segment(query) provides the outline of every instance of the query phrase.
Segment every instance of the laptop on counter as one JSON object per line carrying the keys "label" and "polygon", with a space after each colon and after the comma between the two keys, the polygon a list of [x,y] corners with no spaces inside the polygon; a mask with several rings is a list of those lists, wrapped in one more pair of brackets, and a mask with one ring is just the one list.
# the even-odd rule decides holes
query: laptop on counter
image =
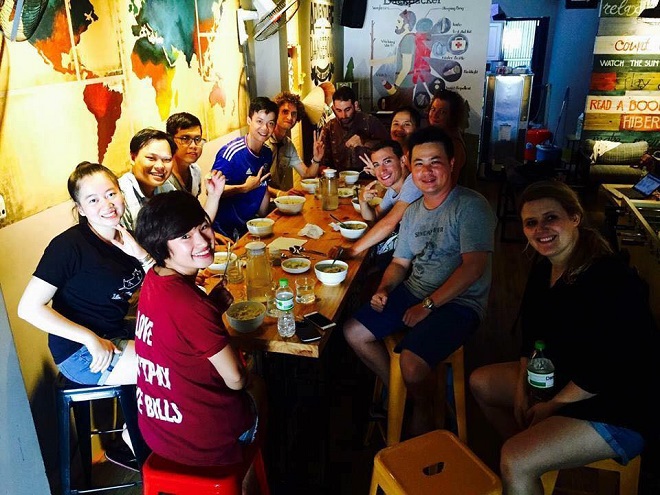
{"label": "laptop on counter", "polygon": [[631,188],[620,188],[617,190],[630,199],[648,199],[654,192],[660,188],[660,177],[650,173],[648,173],[643,177]]}

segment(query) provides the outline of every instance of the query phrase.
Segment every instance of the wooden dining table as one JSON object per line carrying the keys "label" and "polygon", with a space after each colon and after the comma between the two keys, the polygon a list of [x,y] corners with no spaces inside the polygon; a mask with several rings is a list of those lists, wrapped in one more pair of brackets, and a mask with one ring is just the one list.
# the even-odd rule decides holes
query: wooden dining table
{"label": "wooden dining table", "polygon": [[[272,266],[272,281],[287,278],[291,287],[294,287],[296,277],[311,276],[315,279],[314,264],[330,257],[304,252],[310,250],[328,254],[334,246],[350,246],[353,241],[344,238],[339,231],[335,231],[330,224],[338,222],[330,217],[330,213],[342,221],[362,219],[351,203],[351,198],[340,198],[338,210],[328,211],[322,209],[321,200],[310,194],[306,194],[303,208],[300,214],[283,214],[277,208],[267,216],[275,221],[272,235],[258,238],[268,246],[273,240],[282,237],[306,240],[303,246],[303,254],[310,256],[311,266],[307,272],[300,274],[288,274],[279,266]],[[284,338],[279,335],[277,329],[277,318],[266,316],[262,325],[255,331],[248,333],[241,333],[231,328],[225,313],[222,319],[235,345],[245,351],[263,351],[315,358],[319,358],[334,329],[320,331],[322,339],[305,344],[296,336]],[[347,278],[338,286],[326,286],[317,280],[314,291],[316,298],[314,302],[309,304],[295,304],[294,313],[297,319],[302,319],[303,315],[317,311],[334,322],[338,320],[350,294],[364,267],[367,250],[358,256],[346,261],[348,265]],[[319,239],[312,239],[298,234],[307,224],[315,224],[324,231]],[[248,242],[258,240],[249,232],[237,241],[233,252],[240,256],[245,254],[245,246]],[[214,274],[207,268],[201,273],[205,290],[209,291],[220,281],[220,277],[210,277]],[[246,294],[245,282],[238,284],[227,284],[228,288],[237,301],[244,299]],[[217,252],[226,248],[221,244],[216,246]]]}

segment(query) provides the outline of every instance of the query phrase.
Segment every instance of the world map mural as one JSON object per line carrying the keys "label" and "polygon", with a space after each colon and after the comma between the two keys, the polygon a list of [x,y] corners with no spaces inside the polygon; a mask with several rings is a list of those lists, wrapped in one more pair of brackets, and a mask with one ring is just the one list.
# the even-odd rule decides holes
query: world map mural
{"label": "world map mural", "polygon": [[164,128],[164,122],[171,113],[184,110],[196,114],[203,123],[206,137],[211,138],[238,128],[240,123],[235,100],[241,92],[240,70],[242,66],[237,47],[235,13],[229,12],[224,0],[181,1],[177,0],[74,0],[49,0],[44,16],[33,36],[25,42],[12,42],[3,38],[0,65],[0,191],[7,205],[8,217],[0,222],[2,227],[66,200],[66,179],[77,163],[84,160],[101,162],[120,175],[129,168],[128,144],[133,134],[143,127]]}

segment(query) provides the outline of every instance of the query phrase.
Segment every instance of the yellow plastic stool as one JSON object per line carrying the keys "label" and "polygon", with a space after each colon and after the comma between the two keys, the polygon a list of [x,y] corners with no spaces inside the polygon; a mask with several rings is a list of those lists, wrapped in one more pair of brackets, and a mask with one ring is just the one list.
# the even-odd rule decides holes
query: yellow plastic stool
{"label": "yellow plastic stool", "polygon": [[[619,472],[619,495],[637,495],[641,462],[641,457],[637,456],[624,466],[611,459],[607,459],[599,461],[586,465],[585,467],[602,470]],[[553,471],[544,474],[542,478],[545,495],[551,495],[554,490],[559,471]]]}
{"label": "yellow plastic stool", "polygon": [[[388,392],[387,431],[387,437],[386,442],[388,446],[394,445],[400,441],[407,393],[401,373],[400,362],[400,354],[393,351],[402,338],[404,334],[395,334],[385,337],[384,341],[390,357],[390,384]],[[462,442],[467,443],[464,360],[464,347],[462,346],[438,366],[438,382],[440,399],[445,400],[445,373],[447,364],[452,367],[455,410],[455,416],[459,437]],[[379,379],[376,386],[383,386]]]}
{"label": "yellow plastic stool", "polygon": [[387,495],[498,495],[502,493],[500,480],[475,454],[452,433],[446,430],[436,430],[428,433],[380,450],[375,457],[370,491],[370,495],[376,495],[379,486]]}

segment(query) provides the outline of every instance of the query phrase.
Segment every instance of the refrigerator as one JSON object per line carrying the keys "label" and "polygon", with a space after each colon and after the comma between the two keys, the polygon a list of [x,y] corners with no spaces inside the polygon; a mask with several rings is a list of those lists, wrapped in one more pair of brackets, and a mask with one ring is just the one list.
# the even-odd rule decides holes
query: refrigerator
{"label": "refrigerator", "polygon": [[479,157],[486,177],[497,177],[501,175],[506,161],[512,159],[522,163],[524,158],[525,138],[528,124],[533,74],[488,74],[485,81],[484,104],[484,114],[482,126]]}

